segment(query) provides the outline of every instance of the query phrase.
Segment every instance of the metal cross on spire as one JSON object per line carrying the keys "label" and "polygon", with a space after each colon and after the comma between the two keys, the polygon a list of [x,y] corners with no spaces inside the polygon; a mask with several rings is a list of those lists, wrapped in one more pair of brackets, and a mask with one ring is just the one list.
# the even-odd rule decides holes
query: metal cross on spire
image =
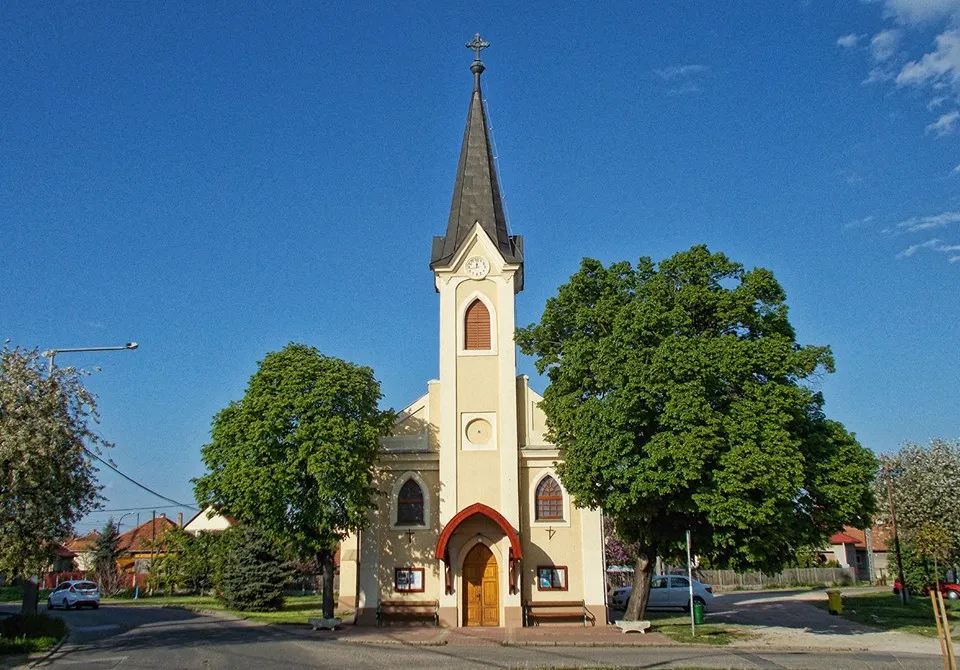
{"label": "metal cross on spire", "polygon": [[482,40],[479,33],[476,33],[472,41],[470,41],[465,44],[466,48],[473,49],[475,52],[475,61],[480,61],[480,52],[484,49],[490,46],[489,42]]}

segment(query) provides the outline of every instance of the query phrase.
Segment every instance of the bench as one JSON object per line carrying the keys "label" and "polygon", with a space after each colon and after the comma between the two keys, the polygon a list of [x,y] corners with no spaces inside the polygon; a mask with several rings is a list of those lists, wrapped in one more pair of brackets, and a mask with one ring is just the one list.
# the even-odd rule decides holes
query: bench
{"label": "bench", "polygon": [[321,618],[308,618],[308,623],[312,628],[312,630],[316,631],[320,629],[329,630],[335,630],[340,627],[342,620],[336,617],[331,619]]}
{"label": "bench", "polygon": [[539,620],[550,619],[582,619],[584,626],[589,622],[594,627],[597,619],[587,608],[584,601],[579,601],[552,601],[532,602],[528,601],[524,603],[524,625],[539,625]]}
{"label": "bench", "polygon": [[633,621],[619,620],[614,622],[615,626],[619,627],[624,634],[631,632],[638,632],[645,634],[651,627],[650,621]]}
{"label": "bench", "polygon": [[424,600],[420,601],[410,600],[381,600],[378,605],[376,615],[377,627],[382,626],[383,618],[389,616],[427,616],[433,619],[434,625],[439,625],[439,600]]}

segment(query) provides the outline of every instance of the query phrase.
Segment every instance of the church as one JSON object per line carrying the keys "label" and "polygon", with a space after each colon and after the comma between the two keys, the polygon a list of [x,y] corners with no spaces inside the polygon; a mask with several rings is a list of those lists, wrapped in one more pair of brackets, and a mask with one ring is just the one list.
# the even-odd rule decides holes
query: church
{"label": "church", "polygon": [[376,625],[379,605],[388,602],[433,603],[439,625],[516,627],[533,624],[531,604],[582,602],[585,615],[580,622],[606,623],[602,522],[600,511],[574,508],[554,469],[562,453],[545,440],[545,417],[538,404],[542,399],[516,371],[515,298],[524,288],[524,238],[508,232],[481,90],[481,49],[489,45],[476,36],[467,46],[477,51],[471,67],[473,86],[445,236],[434,237],[430,263],[439,300],[439,379],[427,382],[427,392],[399,413],[391,436],[383,438],[378,469],[379,495],[369,528],[344,540],[340,556],[340,609],[355,610],[358,625]]}

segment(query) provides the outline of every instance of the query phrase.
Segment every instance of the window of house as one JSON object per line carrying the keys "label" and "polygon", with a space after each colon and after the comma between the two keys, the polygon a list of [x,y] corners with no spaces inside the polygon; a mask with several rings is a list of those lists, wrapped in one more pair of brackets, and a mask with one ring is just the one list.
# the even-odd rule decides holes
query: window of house
{"label": "window of house", "polygon": [[538,566],[537,571],[537,583],[539,591],[558,590],[567,591],[567,566]]}
{"label": "window of house", "polygon": [[424,496],[423,491],[419,484],[413,479],[408,479],[401,488],[398,495],[397,504],[397,525],[406,525],[413,526],[424,525]]}
{"label": "window of house", "polygon": [[403,568],[395,568],[395,591],[402,592],[424,592],[424,568],[413,568],[405,567]]}
{"label": "window of house", "polygon": [[491,331],[489,310],[480,299],[476,299],[467,308],[464,319],[464,350],[491,350]]}
{"label": "window of house", "polygon": [[559,483],[552,477],[548,475],[542,479],[537,488],[536,493],[536,510],[535,517],[537,521],[552,520],[563,520],[563,498]]}

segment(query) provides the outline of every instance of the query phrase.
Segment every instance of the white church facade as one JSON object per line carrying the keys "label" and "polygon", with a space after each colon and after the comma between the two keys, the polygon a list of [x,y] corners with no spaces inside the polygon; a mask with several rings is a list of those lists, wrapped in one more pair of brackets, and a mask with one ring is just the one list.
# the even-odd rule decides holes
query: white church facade
{"label": "white church facade", "polygon": [[402,601],[436,603],[440,626],[524,626],[524,604],[581,601],[590,617],[602,625],[606,620],[601,512],[574,507],[554,470],[563,453],[545,441],[545,417],[539,406],[541,398],[516,371],[515,300],[524,283],[523,240],[508,234],[480,86],[483,65],[478,56],[471,67],[474,82],[446,235],[434,238],[431,265],[439,298],[439,379],[428,382],[426,393],[401,411],[391,436],[382,440],[378,486],[381,492],[368,529],[345,540],[341,547],[339,607],[357,611],[357,624],[375,624],[380,603]]}

